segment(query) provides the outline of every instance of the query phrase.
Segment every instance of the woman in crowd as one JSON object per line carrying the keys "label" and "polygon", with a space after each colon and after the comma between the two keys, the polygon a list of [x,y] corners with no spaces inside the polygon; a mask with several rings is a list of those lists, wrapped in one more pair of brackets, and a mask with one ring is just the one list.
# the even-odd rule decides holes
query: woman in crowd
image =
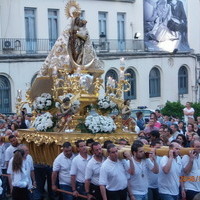
{"label": "woman in crowd", "polygon": [[14,200],[28,200],[28,188],[27,190],[28,184],[28,174],[24,161],[23,163],[25,153],[24,150],[20,149],[17,149],[14,153],[13,159],[10,160],[7,172],[9,175],[9,181],[11,190],[12,198]]}
{"label": "woman in crowd", "polygon": [[154,126],[158,128],[162,127],[161,126],[161,124],[158,120],[157,122],[157,117],[156,113],[152,112],[150,115],[150,119],[154,119],[155,122]]}
{"label": "woman in crowd", "polygon": [[11,125],[11,130],[13,135],[18,136],[18,132],[17,129],[19,129],[19,125],[15,122],[14,121]]}
{"label": "woman in crowd", "polygon": [[178,140],[179,142],[182,147],[186,147],[187,145],[187,140],[185,136],[186,135],[180,134],[178,134],[176,138],[177,142]]}

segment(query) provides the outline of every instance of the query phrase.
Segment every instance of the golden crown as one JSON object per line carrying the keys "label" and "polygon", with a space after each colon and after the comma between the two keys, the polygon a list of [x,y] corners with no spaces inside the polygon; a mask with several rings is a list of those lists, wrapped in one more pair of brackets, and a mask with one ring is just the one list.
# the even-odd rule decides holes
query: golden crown
{"label": "golden crown", "polygon": [[81,9],[78,3],[74,0],[70,0],[66,5],[65,10],[65,14],[69,19],[69,17],[74,18],[79,17],[81,14]]}

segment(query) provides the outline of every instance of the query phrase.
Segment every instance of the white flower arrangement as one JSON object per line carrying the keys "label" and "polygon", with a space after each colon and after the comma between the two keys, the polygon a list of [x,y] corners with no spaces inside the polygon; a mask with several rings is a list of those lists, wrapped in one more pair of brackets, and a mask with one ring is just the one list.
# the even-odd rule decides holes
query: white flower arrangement
{"label": "white flower arrangement", "polygon": [[110,133],[114,131],[115,129],[116,131],[116,126],[112,118],[110,117],[100,115],[96,114],[97,115],[91,115],[87,116],[85,122],[85,126],[91,131],[93,132],[91,133]]}
{"label": "white flower arrangement", "polygon": [[112,109],[116,108],[116,105],[112,100],[111,101],[109,96],[105,96],[105,97],[99,99],[98,103],[99,109]]}
{"label": "white flower arrangement", "polygon": [[42,93],[41,96],[37,97],[36,98],[33,104],[33,108],[37,110],[48,110],[52,105],[52,98],[50,94],[48,93]]}
{"label": "white flower arrangement", "polygon": [[54,123],[53,124],[52,118],[54,117],[48,112],[45,113],[36,117],[35,121],[33,123],[33,127],[35,127],[37,131],[45,131],[49,128],[52,128]]}

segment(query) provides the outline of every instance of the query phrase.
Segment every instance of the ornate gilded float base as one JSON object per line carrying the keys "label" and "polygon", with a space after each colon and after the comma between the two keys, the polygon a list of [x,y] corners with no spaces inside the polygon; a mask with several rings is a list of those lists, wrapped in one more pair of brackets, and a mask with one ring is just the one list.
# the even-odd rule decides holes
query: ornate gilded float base
{"label": "ornate gilded float base", "polygon": [[91,134],[89,133],[85,134],[77,132],[69,133],[44,132],[39,132],[31,130],[19,130],[20,140],[21,143],[24,143],[28,145],[30,153],[32,156],[35,163],[45,164],[50,165],[52,165],[55,158],[61,151],[61,147],[63,143],[69,141],[73,146],[78,139],[86,140],[92,138],[96,141],[100,142],[102,144],[105,140],[110,140],[116,143],[119,139],[123,138],[127,140],[130,144],[137,138],[137,134],[129,133],[125,132],[108,134]]}

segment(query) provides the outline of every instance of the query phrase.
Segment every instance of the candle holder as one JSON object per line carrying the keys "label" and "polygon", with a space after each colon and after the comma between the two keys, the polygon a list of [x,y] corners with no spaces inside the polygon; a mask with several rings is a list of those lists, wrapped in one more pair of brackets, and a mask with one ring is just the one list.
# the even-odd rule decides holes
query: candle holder
{"label": "candle holder", "polygon": [[[118,82],[111,77],[108,77],[107,83],[106,86],[106,96],[109,96],[112,101],[117,104],[119,108],[121,108],[123,107],[123,103],[124,101],[122,97],[123,93],[126,92],[130,91],[131,87],[131,86],[127,79],[125,79],[126,76],[130,76],[130,74],[128,73],[124,73],[125,66],[121,66],[120,69],[120,80]],[[121,58],[120,61],[121,63]]]}
{"label": "candle holder", "polygon": [[26,101],[22,101],[22,90],[17,90],[16,105],[16,113],[19,115],[21,115],[21,110],[24,105],[26,104],[30,105],[28,106],[31,107],[32,102],[30,98],[30,89],[31,88],[27,89],[25,96],[26,97]]}

